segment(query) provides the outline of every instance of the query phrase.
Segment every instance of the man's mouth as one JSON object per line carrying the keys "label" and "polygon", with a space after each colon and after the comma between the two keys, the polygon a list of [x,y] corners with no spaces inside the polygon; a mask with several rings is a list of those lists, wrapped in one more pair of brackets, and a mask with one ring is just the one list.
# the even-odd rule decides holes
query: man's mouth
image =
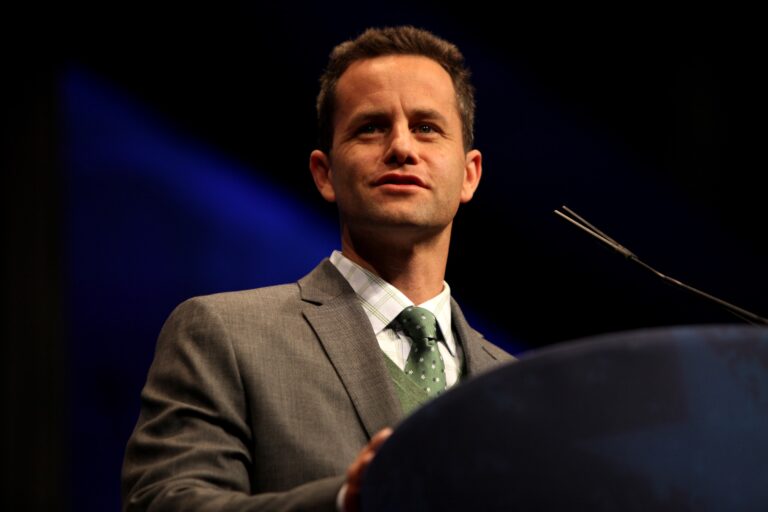
{"label": "man's mouth", "polygon": [[391,185],[412,185],[424,188],[429,188],[424,181],[423,181],[417,176],[411,174],[393,173],[387,173],[374,181],[374,186]]}

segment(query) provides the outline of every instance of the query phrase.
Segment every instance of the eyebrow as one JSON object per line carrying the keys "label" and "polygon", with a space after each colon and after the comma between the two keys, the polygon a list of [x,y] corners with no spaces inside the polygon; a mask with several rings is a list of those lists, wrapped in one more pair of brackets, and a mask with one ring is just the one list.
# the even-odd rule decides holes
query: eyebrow
{"label": "eyebrow", "polygon": [[412,116],[419,120],[435,120],[441,123],[447,123],[447,119],[442,113],[437,110],[433,109],[417,109],[412,112]]}
{"label": "eyebrow", "polygon": [[[355,127],[366,122],[387,120],[390,116],[389,113],[383,110],[369,110],[356,113],[351,119],[348,126]],[[429,120],[434,120],[443,124],[447,124],[447,120],[445,116],[437,110],[428,108],[416,109],[408,113],[409,117],[418,121]]]}
{"label": "eyebrow", "polygon": [[353,128],[357,126],[366,122],[375,121],[379,121],[387,119],[389,116],[385,111],[375,110],[371,110],[367,111],[363,111],[356,114],[349,120],[348,126]]}

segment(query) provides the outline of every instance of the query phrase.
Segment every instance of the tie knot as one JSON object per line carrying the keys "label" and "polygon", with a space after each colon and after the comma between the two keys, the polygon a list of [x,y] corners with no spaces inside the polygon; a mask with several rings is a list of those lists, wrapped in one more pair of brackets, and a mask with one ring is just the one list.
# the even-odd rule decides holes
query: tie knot
{"label": "tie knot", "polygon": [[402,330],[411,338],[413,342],[423,346],[433,346],[438,338],[437,318],[427,309],[411,306],[404,309],[398,316],[396,320]]}

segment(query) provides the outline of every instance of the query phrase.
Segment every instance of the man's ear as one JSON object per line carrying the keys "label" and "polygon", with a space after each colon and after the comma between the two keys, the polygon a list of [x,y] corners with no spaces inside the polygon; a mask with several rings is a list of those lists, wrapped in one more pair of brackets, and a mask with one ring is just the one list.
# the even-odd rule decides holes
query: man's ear
{"label": "man's ear", "polygon": [[464,179],[461,192],[461,202],[465,203],[471,200],[479,184],[482,173],[482,156],[479,150],[472,150],[466,153]]}
{"label": "man's ear", "polygon": [[329,156],[319,150],[313,150],[310,155],[309,166],[312,175],[317,188],[321,195],[326,201],[335,202],[336,198],[332,182],[330,160]]}

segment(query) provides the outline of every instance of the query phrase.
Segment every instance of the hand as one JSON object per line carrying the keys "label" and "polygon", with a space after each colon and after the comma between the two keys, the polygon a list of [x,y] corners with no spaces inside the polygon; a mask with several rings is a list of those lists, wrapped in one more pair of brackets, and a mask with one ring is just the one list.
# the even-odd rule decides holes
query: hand
{"label": "hand", "polygon": [[387,427],[376,433],[366,446],[360,451],[356,459],[349,467],[347,473],[347,479],[345,485],[346,489],[343,500],[343,508],[344,512],[358,512],[360,507],[360,492],[364,473],[379,448],[384,442],[393,432],[392,428]]}

